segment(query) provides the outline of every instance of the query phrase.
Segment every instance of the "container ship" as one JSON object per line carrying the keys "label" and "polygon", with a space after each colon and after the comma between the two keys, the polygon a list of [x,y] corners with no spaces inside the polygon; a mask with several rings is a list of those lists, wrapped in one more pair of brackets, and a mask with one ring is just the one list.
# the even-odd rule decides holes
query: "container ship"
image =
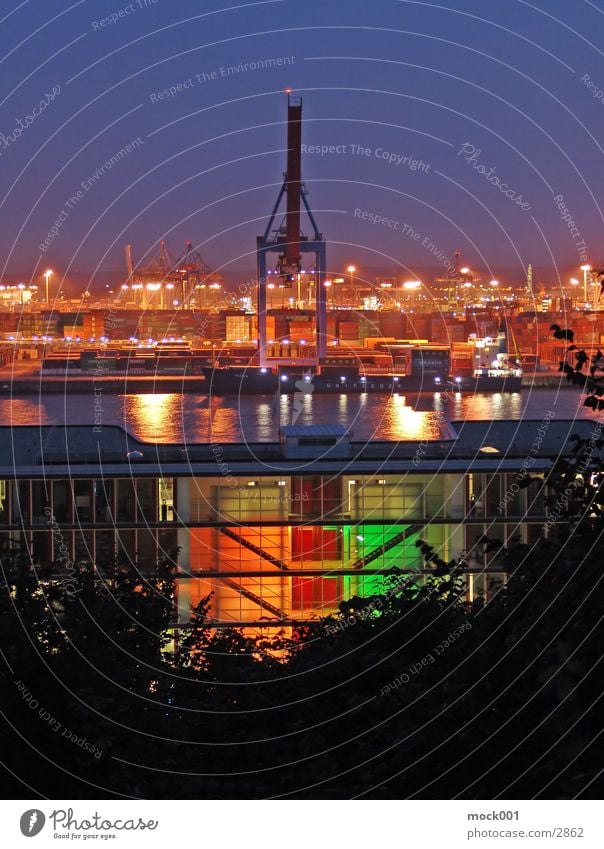
{"label": "container ship", "polygon": [[354,357],[325,357],[316,368],[292,364],[262,365],[213,365],[201,367],[208,393],[220,395],[253,394],[336,393],[381,393],[452,391],[478,393],[517,392],[521,390],[522,370],[518,362],[508,354],[505,331],[501,328],[496,338],[471,336],[468,342],[472,357],[464,362],[471,367],[460,368],[457,373],[451,366],[451,345],[399,345],[390,352],[392,367],[374,374],[370,365],[361,363]]}

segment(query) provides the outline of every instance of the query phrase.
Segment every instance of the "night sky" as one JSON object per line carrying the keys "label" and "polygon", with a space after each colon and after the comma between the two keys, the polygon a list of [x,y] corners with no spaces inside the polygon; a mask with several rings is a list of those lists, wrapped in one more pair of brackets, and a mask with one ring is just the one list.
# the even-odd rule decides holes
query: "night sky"
{"label": "night sky", "polygon": [[187,0],[85,0],[51,3],[29,0],[2,4],[0,34],[2,56],[0,129],[2,281],[41,281],[41,271],[50,266],[60,275],[91,272],[94,287],[124,267],[123,244],[132,242],[137,261],[154,255],[162,237],[176,256],[190,238],[211,266],[229,275],[254,269],[254,245],[276,198],[285,165],[285,87],[291,86],[304,100],[304,145],[333,147],[331,152],[304,154],[303,173],[319,225],[328,241],[328,265],[335,270],[353,261],[361,269],[397,265],[403,278],[446,269],[458,247],[466,265],[522,282],[529,262],[547,279],[578,277],[581,262],[601,263],[604,100],[604,5],[586,0],[494,0],[451,0],[443,5],[405,0],[266,0],[241,4]]}

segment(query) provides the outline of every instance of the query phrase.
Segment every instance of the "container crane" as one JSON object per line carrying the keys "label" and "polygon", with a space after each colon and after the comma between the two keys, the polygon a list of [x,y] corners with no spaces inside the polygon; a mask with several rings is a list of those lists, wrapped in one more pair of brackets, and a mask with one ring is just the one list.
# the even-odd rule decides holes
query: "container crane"
{"label": "container crane", "polygon": [[[293,98],[291,89],[286,89],[287,98],[287,167],[282,185],[263,235],[257,237],[258,311],[258,358],[261,366],[267,366],[267,339],[266,329],[267,307],[266,291],[267,281],[267,256],[272,253],[278,253],[276,269],[286,287],[293,285],[301,271],[302,253],[310,253],[315,255],[316,295],[316,351],[317,363],[326,356],[326,289],[325,285],[326,265],[326,244],[319,230],[308,202],[306,189],[302,180],[301,160],[302,144],[302,98]],[[301,233],[301,208],[303,204],[312,228],[313,235],[311,239]],[[274,227],[275,219],[284,196],[286,197],[286,210],[284,222],[278,228]]]}

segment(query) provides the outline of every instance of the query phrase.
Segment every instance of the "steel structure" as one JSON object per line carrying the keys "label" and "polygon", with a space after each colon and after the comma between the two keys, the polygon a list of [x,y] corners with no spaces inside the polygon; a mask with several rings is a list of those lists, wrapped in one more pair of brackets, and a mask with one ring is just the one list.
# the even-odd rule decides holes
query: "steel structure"
{"label": "steel structure", "polygon": [[183,302],[190,301],[196,288],[209,286],[215,283],[222,283],[222,277],[211,269],[200,253],[193,245],[190,240],[185,243],[185,251],[174,264],[173,271],[181,277],[183,289]]}
{"label": "steel structure", "polygon": [[[268,258],[270,254],[278,254],[276,269],[284,283],[291,286],[296,280],[301,271],[302,254],[314,254],[316,312],[315,313],[317,364],[326,354],[326,290],[325,286],[326,266],[326,244],[318,228],[307,198],[307,194],[302,178],[301,160],[302,136],[302,99],[292,97],[291,90],[287,90],[287,167],[282,185],[263,235],[257,237],[258,315],[258,355],[260,366],[267,366],[267,335],[266,331],[267,305],[266,291]],[[301,208],[303,204],[312,228],[312,239],[302,234],[301,227]],[[286,208],[285,219],[278,228],[273,226],[284,196],[286,197]]]}
{"label": "steel structure", "polygon": [[163,285],[171,284],[176,287],[183,305],[190,301],[196,289],[222,283],[222,277],[213,271],[190,241],[186,241],[184,252],[175,260],[165,241],[161,240],[158,254],[146,265],[134,264],[132,244],[125,245],[125,253],[127,272],[127,284],[138,283],[144,284],[154,282]]}

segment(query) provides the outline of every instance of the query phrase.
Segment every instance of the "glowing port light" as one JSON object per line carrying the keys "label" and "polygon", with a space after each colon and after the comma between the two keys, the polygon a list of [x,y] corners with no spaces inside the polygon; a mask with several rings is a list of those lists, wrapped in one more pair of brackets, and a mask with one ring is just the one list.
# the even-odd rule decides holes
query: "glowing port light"
{"label": "glowing port light", "polygon": [[587,277],[588,273],[592,270],[591,264],[584,264],[579,267],[583,272],[584,299],[587,303]]}
{"label": "glowing port light", "polygon": [[415,290],[421,287],[421,281],[416,280],[414,281],[407,281],[403,283],[403,288],[406,290]]}
{"label": "glowing port light", "polygon": [[50,279],[53,275],[53,271],[49,268],[43,275],[45,279],[45,302],[49,304],[49,285]]}

